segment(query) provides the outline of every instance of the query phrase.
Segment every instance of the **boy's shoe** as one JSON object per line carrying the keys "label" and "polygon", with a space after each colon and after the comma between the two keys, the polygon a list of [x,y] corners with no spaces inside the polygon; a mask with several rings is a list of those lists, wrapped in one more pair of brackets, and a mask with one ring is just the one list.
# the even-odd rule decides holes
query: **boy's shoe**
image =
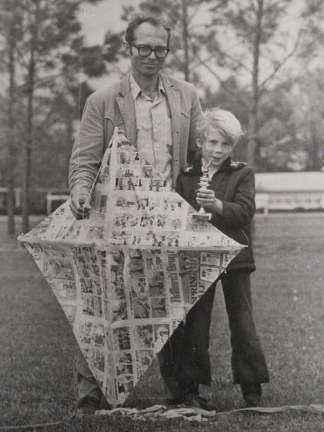
{"label": "boy's shoe", "polygon": [[245,405],[247,408],[251,408],[260,406],[261,396],[255,393],[251,393],[249,394],[248,394],[244,397]]}
{"label": "boy's shoe", "polygon": [[244,401],[247,408],[260,406],[260,404],[262,392],[261,384],[257,383],[252,383],[248,384],[241,384],[241,388]]}
{"label": "boy's shoe", "polygon": [[213,405],[206,399],[202,397],[198,394],[192,393],[188,393],[184,398],[183,404],[188,407],[198,408],[209,411],[212,411],[216,409],[214,405]]}
{"label": "boy's shoe", "polygon": [[166,400],[167,405],[172,407],[180,405],[188,407],[195,408],[194,407],[210,411],[215,410],[215,406],[211,405],[207,400],[199,395],[199,384],[195,382],[188,383],[180,383],[181,394],[179,394],[172,398]]}
{"label": "boy's shoe", "polygon": [[[184,404],[186,395],[189,393],[198,394],[198,384],[194,382],[190,382],[188,383],[174,380],[172,383],[173,383],[172,393],[172,397],[166,399],[166,405],[169,406],[177,406],[183,404]],[[170,390],[170,385],[169,388]]]}

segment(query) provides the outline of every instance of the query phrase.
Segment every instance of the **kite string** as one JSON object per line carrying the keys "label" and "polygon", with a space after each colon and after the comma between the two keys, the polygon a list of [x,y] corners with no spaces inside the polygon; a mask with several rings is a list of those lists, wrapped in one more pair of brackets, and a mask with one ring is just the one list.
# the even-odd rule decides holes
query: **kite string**
{"label": "kite string", "polygon": [[45,423],[33,424],[17,426],[0,426],[0,430],[8,431],[9,430],[15,430],[20,431],[18,430],[32,429],[36,429],[54,426],[62,425],[63,423],[63,421],[59,421],[55,422]]}
{"label": "kite string", "polygon": [[[261,414],[273,414],[282,412],[290,410],[301,411],[306,411],[319,414],[324,414],[324,404],[311,404],[309,405],[288,405],[273,407],[264,407],[242,408],[216,412],[212,415],[208,415],[209,419],[215,417],[222,415],[229,415],[239,413],[249,412],[253,412]],[[55,422],[37,424],[33,424],[18,426],[0,426],[0,430],[19,430],[43,428],[45,427],[62,425],[64,422],[63,420]],[[78,417],[72,416],[69,420]],[[182,416],[183,419],[188,419],[188,417]],[[135,414],[141,414],[140,410]],[[199,409],[199,414],[203,411]],[[109,411],[106,412],[109,414]]]}

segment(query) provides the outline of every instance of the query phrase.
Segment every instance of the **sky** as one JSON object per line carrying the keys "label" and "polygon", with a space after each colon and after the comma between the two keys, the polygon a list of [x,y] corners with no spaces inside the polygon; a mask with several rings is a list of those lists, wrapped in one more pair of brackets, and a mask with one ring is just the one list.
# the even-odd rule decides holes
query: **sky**
{"label": "sky", "polygon": [[[109,30],[115,32],[124,30],[127,24],[120,19],[122,12],[122,6],[125,5],[127,6],[132,5],[136,6],[141,0],[103,0],[96,5],[90,5],[88,4],[83,6],[80,16],[80,20],[86,45],[99,45],[103,43],[105,33]],[[107,77],[105,75],[99,78],[95,78],[87,79],[94,89],[105,87],[107,84]],[[119,74],[111,74],[109,77],[109,82],[115,81],[119,78]],[[128,69],[128,64],[121,68],[126,70]]]}
{"label": "sky", "polygon": [[[86,43],[90,45],[102,43],[105,31],[109,30],[116,31],[123,30],[125,27],[125,23],[120,20],[123,5],[127,6],[131,5],[135,6],[139,4],[141,0],[103,0],[96,5],[92,5],[86,4],[83,6],[83,10],[80,16],[80,20],[82,24],[84,34],[86,39]],[[299,4],[300,6],[300,0],[292,0],[292,16],[294,15],[293,11],[298,14]],[[294,17],[288,16],[285,26],[289,27],[294,25]]]}
{"label": "sky", "polygon": [[103,0],[94,6],[88,5],[83,6],[83,10],[80,16],[80,20],[82,24],[87,45],[100,44],[103,42],[104,35],[107,30],[118,31],[125,29],[125,24],[120,19],[122,9],[122,5],[137,5],[140,0]]}
{"label": "sky", "polygon": [[[120,31],[125,29],[126,25],[120,18],[123,5],[132,5],[137,6],[141,0],[103,0],[95,5],[84,4],[80,19],[82,26],[86,45],[102,44],[104,39],[104,35],[107,30],[116,31]],[[283,27],[287,32],[287,47],[294,44],[294,37],[289,37],[289,33],[294,31],[294,27],[296,27],[296,17],[299,13],[299,8],[301,0],[292,0],[290,12],[282,23]],[[264,62],[260,70],[260,76],[261,80],[272,73],[272,65]],[[105,85],[106,76],[102,78],[90,81],[95,88]],[[210,76],[208,72],[203,71],[203,73],[210,82],[212,87],[219,86],[214,77]],[[199,16],[199,22],[205,22],[207,16],[202,12]],[[197,17],[194,19],[197,21]]]}

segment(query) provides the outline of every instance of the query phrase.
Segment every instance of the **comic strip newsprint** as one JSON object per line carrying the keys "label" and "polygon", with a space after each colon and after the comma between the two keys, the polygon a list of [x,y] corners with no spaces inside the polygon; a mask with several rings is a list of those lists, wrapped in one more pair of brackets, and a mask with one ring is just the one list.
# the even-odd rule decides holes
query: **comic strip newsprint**
{"label": "comic strip newsprint", "polygon": [[243,246],[221,233],[208,222],[192,217],[194,210],[157,175],[152,168],[139,158],[135,148],[128,143],[117,129],[104,156],[101,168],[92,192],[90,217],[83,220],[75,220],[67,202],[46,218],[33,230],[19,238],[33,257],[41,272],[47,280],[70,323],[78,343],[92,371],[108,400],[113,406],[121,405],[191,307],[218,277]]}

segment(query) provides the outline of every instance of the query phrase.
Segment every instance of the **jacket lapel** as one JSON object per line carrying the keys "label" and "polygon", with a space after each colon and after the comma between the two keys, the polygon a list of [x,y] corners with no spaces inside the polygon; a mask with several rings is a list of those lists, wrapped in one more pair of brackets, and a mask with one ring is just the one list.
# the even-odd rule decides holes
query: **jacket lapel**
{"label": "jacket lapel", "polygon": [[168,105],[170,111],[171,123],[172,138],[173,150],[173,170],[174,184],[177,174],[179,171],[181,156],[181,147],[180,143],[181,137],[180,129],[181,123],[180,116],[181,110],[180,95],[175,83],[170,82],[167,77],[162,75],[161,78],[166,94]]}
{"label": "jacket lapel", "polygon": [[136,127],[136,122],[135,107],[130,88],[129,77],[128,73],[120,82],[120,88],[117,94],[116,98],[116,102],[120,112],[121,118],[118,123],[123,123],[125,128],[125,132],[127,137],[131,144],[136,145],[137,140]]}

